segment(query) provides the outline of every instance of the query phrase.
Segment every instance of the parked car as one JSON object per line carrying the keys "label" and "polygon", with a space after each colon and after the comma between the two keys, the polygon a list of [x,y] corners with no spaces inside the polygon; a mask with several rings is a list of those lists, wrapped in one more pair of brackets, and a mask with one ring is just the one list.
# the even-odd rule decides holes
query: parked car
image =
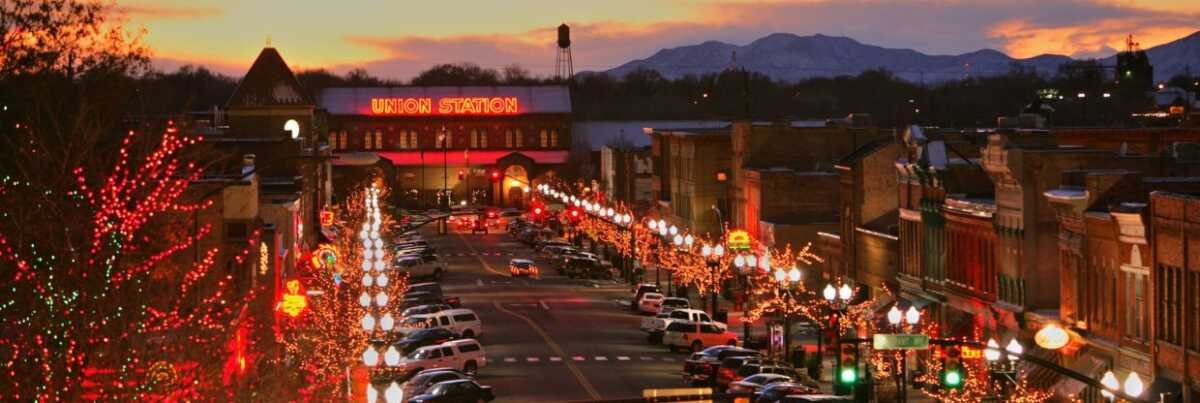
{"label": "parked car", "polygon": [[469,309],[450,309],[431,314],[419,315],[415,315],[410,318],[425,319],[431,319],[437,322],[433,326],[447,329],[456,334],[460,335],[464,338],[475,338],[482,334],[482,324],[475,312]]}
{"label": "parked car", "polygon": [[[647,333],[648,341],[652,344],[656,344],[662,341],[662,336],[669,324],[675,321],[688,321],[704,323],[715,323],[723,329],[728,327],[723,323],[712,321],[708,314],[700,310],[687,308],[685,309],[677,309],[668,313],[651,317],[643,318],[640,328]],[[678,298],[663,298],[664,305],[668,299],[680,299]],[[660,311],[665,310],[665,305]]]}
{"label": "parked car", "polygon": [[424,370],[414,375],[402,385],[403,396],[414,396],[423,394],[431,387],[442,382],[456,380],[469,380],[474,379],[469,375],[456,369],[444,368],[437,368]]}
{"label": "parked car", "polygon": [[448,297],[444,295],[440,284],[433,282],[410,284],[406,290],[406,293],[421,292],[427,292],[437,297],[442,300],[442,302],[456,308],[460,307],[460,298],[456,297]]}
{"label": "parked car", "polygon": [[660,289],[656,284],[650,283],[643,283],[633,286],[630,309],[632,311],[636,311],[638,307],[638,303],[642,295],[649,292],[660,293]]}
{"label": "parked car", "polygon": [[445,267],[436,256],[401,256],[394,260],[393,265],[400,271],[408,273],[411,278],[440,278],[445,271]]}
{"label": "parked car", "polygon": [[734,346],[722,345],[707,348],[700,352],[691,354],[687,360],[685,360],[683,370],[683,378],[685,382],[696,383],[707,382],[715,373],[716,369],[724,359],[729,357],[744,356],[754,356],[756,357],[761,355],[758,351]]}
{"label": "parked car", "polygon": [[577,250],[572,246],[556,245],[552,245],[541,249],[540,253],[543,257],[552,259],[558,256],[560,256],[571,251],[575,251]]}
{"label": "parked car", "polygon": [[480,233],[487,234],[488,232],[487,220],[483,218],[479,218],[474,221],[471,230],[472,234]]}
{"label": "parked car", "polygon": [[434,303],[436,304],[420,305],[408,308],[402,311],[401,316],[403,319],[411,316],[416,315],[440,312],[440,311],[453,308],[448,305],[440,303]]}
{"label": "parked car", "polygon": [[404,354],[408,354],[420,347],[441,344],[458,338],[456,334],[447,329],[438,327],[433,328],[417,329],[409,332],[401,339],[393,344]]}
{"label": "parked car", "polygon": [[450,402],[456,403],[463,402],[485,402],[493,400],[494,396],[490,386],[483,386],[472,380],[454,380],[439,383],[434,385],[427,390],[425,394],[414,396],[408,400],[408,403],[417,403]]}
{"label": "parked car", "polygon": [[805,375],[801,374],[790,364],[786,362],[768,360],[764,360],[758,357],[748,357],[743,359],[739,358],[728,358],[722,361],[721,367],[718,371],[717,385],[724,387],[733,382],[739,381],[750,376],[761,374],[773,374],[787,376],[797,383],[803,383],[815,388],[819,386],[815,382],[810,384],[810,380]]}
{"label": "parked car", "polygon": [[761,388],[755,401],[757,403],[776,403],[785,401],[786,398],[791,395],[817,394],[819,391],[803,384],[791,382],[777,382]]}
{"label": "parked car", "polygon": [[611,267],[605,266],[597,260],[589,258],[578,257],[572,257],[567,260],[560,272],[570,278],[577,278],[612,280],[615,276]]}
{"label": "parked car", "polygon": [[737,346],[738,336],[734,333],[720,327],[713,323],[704,323],[688,321],[674,321],[669,325],[664,333],[663,342],[673,352],[677,351],[682,348],[689,348],[693,352],[701,351],[705,346],[722,345]]}
{"label": "parked car", "polygon": [[669,313],[677,309],[686,309],[690,308],[690,302],[687,298],[675,297],[668,297],[663,300],[662,305],[660,309],[660,313]]}
{"label": "parked car", "polygon": [[436,345],[421,347],[402,357],[397,367],[402,373],[415,374],[427,368],[447,367],[452,368],[461,368],[464,373],[474,375],[478,369],[486,365],[486,354],[479,342],[473,339],[464,339],[451,341]]}
{"label": "parked car", "polygon": [[656,314],[661,306],[662,301],[665,297],[659,293],[646,293],[641,296],[637,303],[637,309],[639,313]]}
{"label": "parked car", "polygon": [[727,386],[726,393],[730,394],[739,393],[756,393],[768,385],[780,382],[788,382],[792,379],[785,375],[764,373],[749,376],[739,381],[732,382]]}
{"label": "parked car", "polygon": [[539,272],[538,268],[533,261],[526,259],[512,259],[509,264],[510,274],[512,277],[525,276],[537,276]]}
{"label": "parked car", "polygon": [[543,249],[547,247],[554,246],[562,246],[569,247],[573,245],[565,240],[551,239],[547,239],[538,242],[533,246],[534,250],[539,252]]}

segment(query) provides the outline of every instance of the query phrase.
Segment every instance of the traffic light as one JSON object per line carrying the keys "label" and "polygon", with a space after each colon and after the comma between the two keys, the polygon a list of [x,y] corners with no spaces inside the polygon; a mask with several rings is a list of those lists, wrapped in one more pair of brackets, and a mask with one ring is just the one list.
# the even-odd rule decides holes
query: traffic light
{"label": "traffic light", "polygon": [[493,182],[497,182],[501,179],[501,175],[499,171],[491,171],[490,176],[490,177]]}
{"label": "traffic light", "polygon": [[960,346],[948,346],[945,350],[941,380],[942,386],[947,389],[962,389],[965,379],[965,371],[961,361],[962,355]]}
{"label": "traffic light", "polygon": [[840,345],[837,378],[838,382],[844,385],[852,385],[856,383],[858,374],[857,369],[857,345],[849,343]]}
{"label": "traffic light", "polygon": [[535,207],[533,210],[533,215],[536,216],[540,216],[542,213],[542,208],[540,207]]}
{"label": "traffic light", "polygon": [[461,180],[465,180],[465,171],[461,169],[459,170],[458,171],[458,178],[461,182]]}

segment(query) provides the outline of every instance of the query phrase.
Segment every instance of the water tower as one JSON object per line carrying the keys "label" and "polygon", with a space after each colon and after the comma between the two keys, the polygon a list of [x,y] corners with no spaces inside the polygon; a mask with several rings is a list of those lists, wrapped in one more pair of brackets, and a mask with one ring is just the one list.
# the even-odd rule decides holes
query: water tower
{"label": "water tower", "polygon": [[570,45],[571,43],[570,38],[569,27],[564,23],[557,28],[557,46],[556,71],[555,75],[558,80],[570,80],[573,75],[573,66],[572,55]]}

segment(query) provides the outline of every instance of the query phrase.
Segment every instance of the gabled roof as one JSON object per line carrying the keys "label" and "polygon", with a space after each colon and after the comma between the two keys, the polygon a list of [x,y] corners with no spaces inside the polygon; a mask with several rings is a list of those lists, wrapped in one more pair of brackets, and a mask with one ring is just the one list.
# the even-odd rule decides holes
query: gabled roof
{"label": "gabled roof", "polygon": [[286,63],[276,49],[267,46],[260,53],[240,83],[227,103],[226,107],[303,106],[312,106],[313,102],[303,89]]}

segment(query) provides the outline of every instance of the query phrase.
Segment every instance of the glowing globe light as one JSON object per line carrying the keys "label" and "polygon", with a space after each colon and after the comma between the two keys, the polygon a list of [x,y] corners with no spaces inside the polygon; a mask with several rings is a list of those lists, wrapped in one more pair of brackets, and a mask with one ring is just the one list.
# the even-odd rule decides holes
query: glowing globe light
{"label": "glowing globe light", "polygon": [[833,301],[836,297],[837,290],[833,286],[832,284],[828,284],[823,290],[823,297],[829,301]]}
{"label": "glowing globe light", "polygon": [[907,310],[905,314],[905,318],[906,322],[910,325],[916,325],[920,320],[920,311],[915,308],[914,306],[910,306],[908,310]]}
{"label": "glowing globe light", "polygon": [[386,313],[379,321],[379,325],[381,329],[385,331],[389,331],[393,328],[395,323],[393,317],[390,313]]}
{"label": "glowing globe light", "polygon": [[1043,348],[1051,350],[1057,350],[1067,345],[1070,340],[1069,334],[1062,328],[1054,324],[1049,324],[1038,331],[1035,335],[1034,340],[1037,345]]}
{"label": "glowing globe light", "polygon": [[787,273],[785,273],[781,268],[780,270],[776,270],[774,274],[774,277],[777,282],[784,282],[787,278]]}
{"label": "glowing globe light", "polygon": [[376,403],[378,399],[378,391],[368,382],[366,385],[367,390],[366,393],[368,403]]}
{"label": "glowing globe light", "polygon": [[844,284],[838,289],[838,296],[841,300],[845,301],[849,301],[853,295],[853,291],[848,285]]}
{"label": "glowing globe light", "polygon": [[366,366],[370,367],[377,366],[379,357],[378,353],[372,346],[368,346],[362,355],[363,362]]}
{"label": "glowing globe light", "polygon": [[381,287],[385,287],[389,284],[389,279],[386,274],[382,273],[380,273],[376,278],[375,282]]}
{"label": "glowing globe light", "polygon": [[711,255],[713,251],[712,252],[712,247],[706,244],[702,246],[701,251],[701,255],[705,257],[707,257]]}
{"label": "glowing globe light", "polygon": [[796,282],[800,281],[802,276],[802,273],[798,268],[794,267],[789,271],[788,276],[789,274],[789,280],[792,282]]}
{"label": "glowing globe light", "polygon": [[370,270],[372,266],[371,262],[367,260],[363,260],[361,264],[361,266],[362,270],[366,271]]}
{"label": "glowing globe light", "polygon": [[361,326],[364,331],[371,331],[374,329],[376,322],[375,318],[369,313],[364,315],[360,322]]}
{"label": "glowing globe light", "polygon": [[718,245],[714,247],[713,252],[715,256],[720,257],[724,255],[725,251],[724,247],[722,245]]}
{"label": "glowing globe light", "polygon": [[677,234],[678,234],[679,230],[677,226],[673,225],[669,228],[669,233],[673,236]]}
{"label": "glowing globe light", "polygon": [[385,391],[385,401],[388,403],[401,403],[403,400],[403,392],[401,388],[397,383],[393,381],[390,385]]}
{"label": "glowing globe light", "polygon": [[1004,348],[1009,354],[1010,352],[1009,359],[1014,361],[1018,359],[1023,352],[1023,347],[1015,338],[1010,341],[1010,343]]}
{"label": "glowing globe light", "polygon": [[999,349],[999,346],[996,340],[989,338],[987,341],[985,350],[984,351],[984,355],[986,360],[991,362],[998,361],[1000,358],[1001,353]]}
{"label": "glowing globe light", "polygon": [[383,243],[381,239],[377,239],[373,241],[375,249],[382,249],[383,245]]}
{"label": "glowing globe light", "polygon": [[364,249],[363,254],[363,259],[365,260],[369,260],[373,258],[374,256],[374,250],[372,249]]}
{"label": "glowing globe light", "polygon": [[372,276],[366,275],[363,278],[362,282],[364,287],[371,287],[374,283],[374,279]]}
{"label": "glowing globe light", "polygon": [[656,230],[657,226],[657,222],[653,220],[650,220],[647,225],[650,230]]}
{"label": "glowing globe light", "polygon": [[368,248],[372,245],[372,241],[368,239],[364,239],[363,242],[363,249]]}
{"label": "glowing globe light", "polygon": [[386,267],[384,261],[380,260],[376,260],[373,265],[374,269],[377,271],[383,271]]}
{"label": "glowing globe light", "polygon": [[741,255],[737,255],[734,259],[734,265],[739,268],[745,266],[746,262],[745,258]]}
{"label": "glowing globe light", "polygon": [[386,305],[388,301],[388,295],[384,292],[380,291],[375,297],[375,301],[377,306],[382,307]]}
{"label": "glowing globe light", "polygon": [[364,307],[368,307],[371,302],[371,298],[365,291],[360,295],[359,300],[360,305]]}
{"label": "glowing globe light", "polygon": [[753,255],[749,255],[745,257],[745,262],[748,267],[752,267],[757,266],[757,257]]}
{"label": "glowing globe light", "polygon": [[688,234],[684,239],[684,244],[688,247],[690,248],[694,243],[695,239],[691,234]]}
{"label": "glowing globe light", "polygon": [[902,313],[897,306],[893,305],[887,314],[887,319],[889,323],[893,325],[897,325],[901,322],[902,318]]}
{"label": "glowing globe light", "polygon": [[380,234],[378,230],[372,230],[369,235],[370,235],[370,239],[374,240],[379,239]]}
{"label": "glowing globe light", "polygon": [[384,355],[384,360],[387,365],[391,367],[398,366],[400,359],[400,354],[398,350],[393,346],[389,346]]}
{"label": "glowing globe light", "polygon": [[1139,397],[1143,394],[1145,386],[1140,377],[1136,372],[1131,372],[1124,384],[1124,390],[1127,395],[1134,397]]}

